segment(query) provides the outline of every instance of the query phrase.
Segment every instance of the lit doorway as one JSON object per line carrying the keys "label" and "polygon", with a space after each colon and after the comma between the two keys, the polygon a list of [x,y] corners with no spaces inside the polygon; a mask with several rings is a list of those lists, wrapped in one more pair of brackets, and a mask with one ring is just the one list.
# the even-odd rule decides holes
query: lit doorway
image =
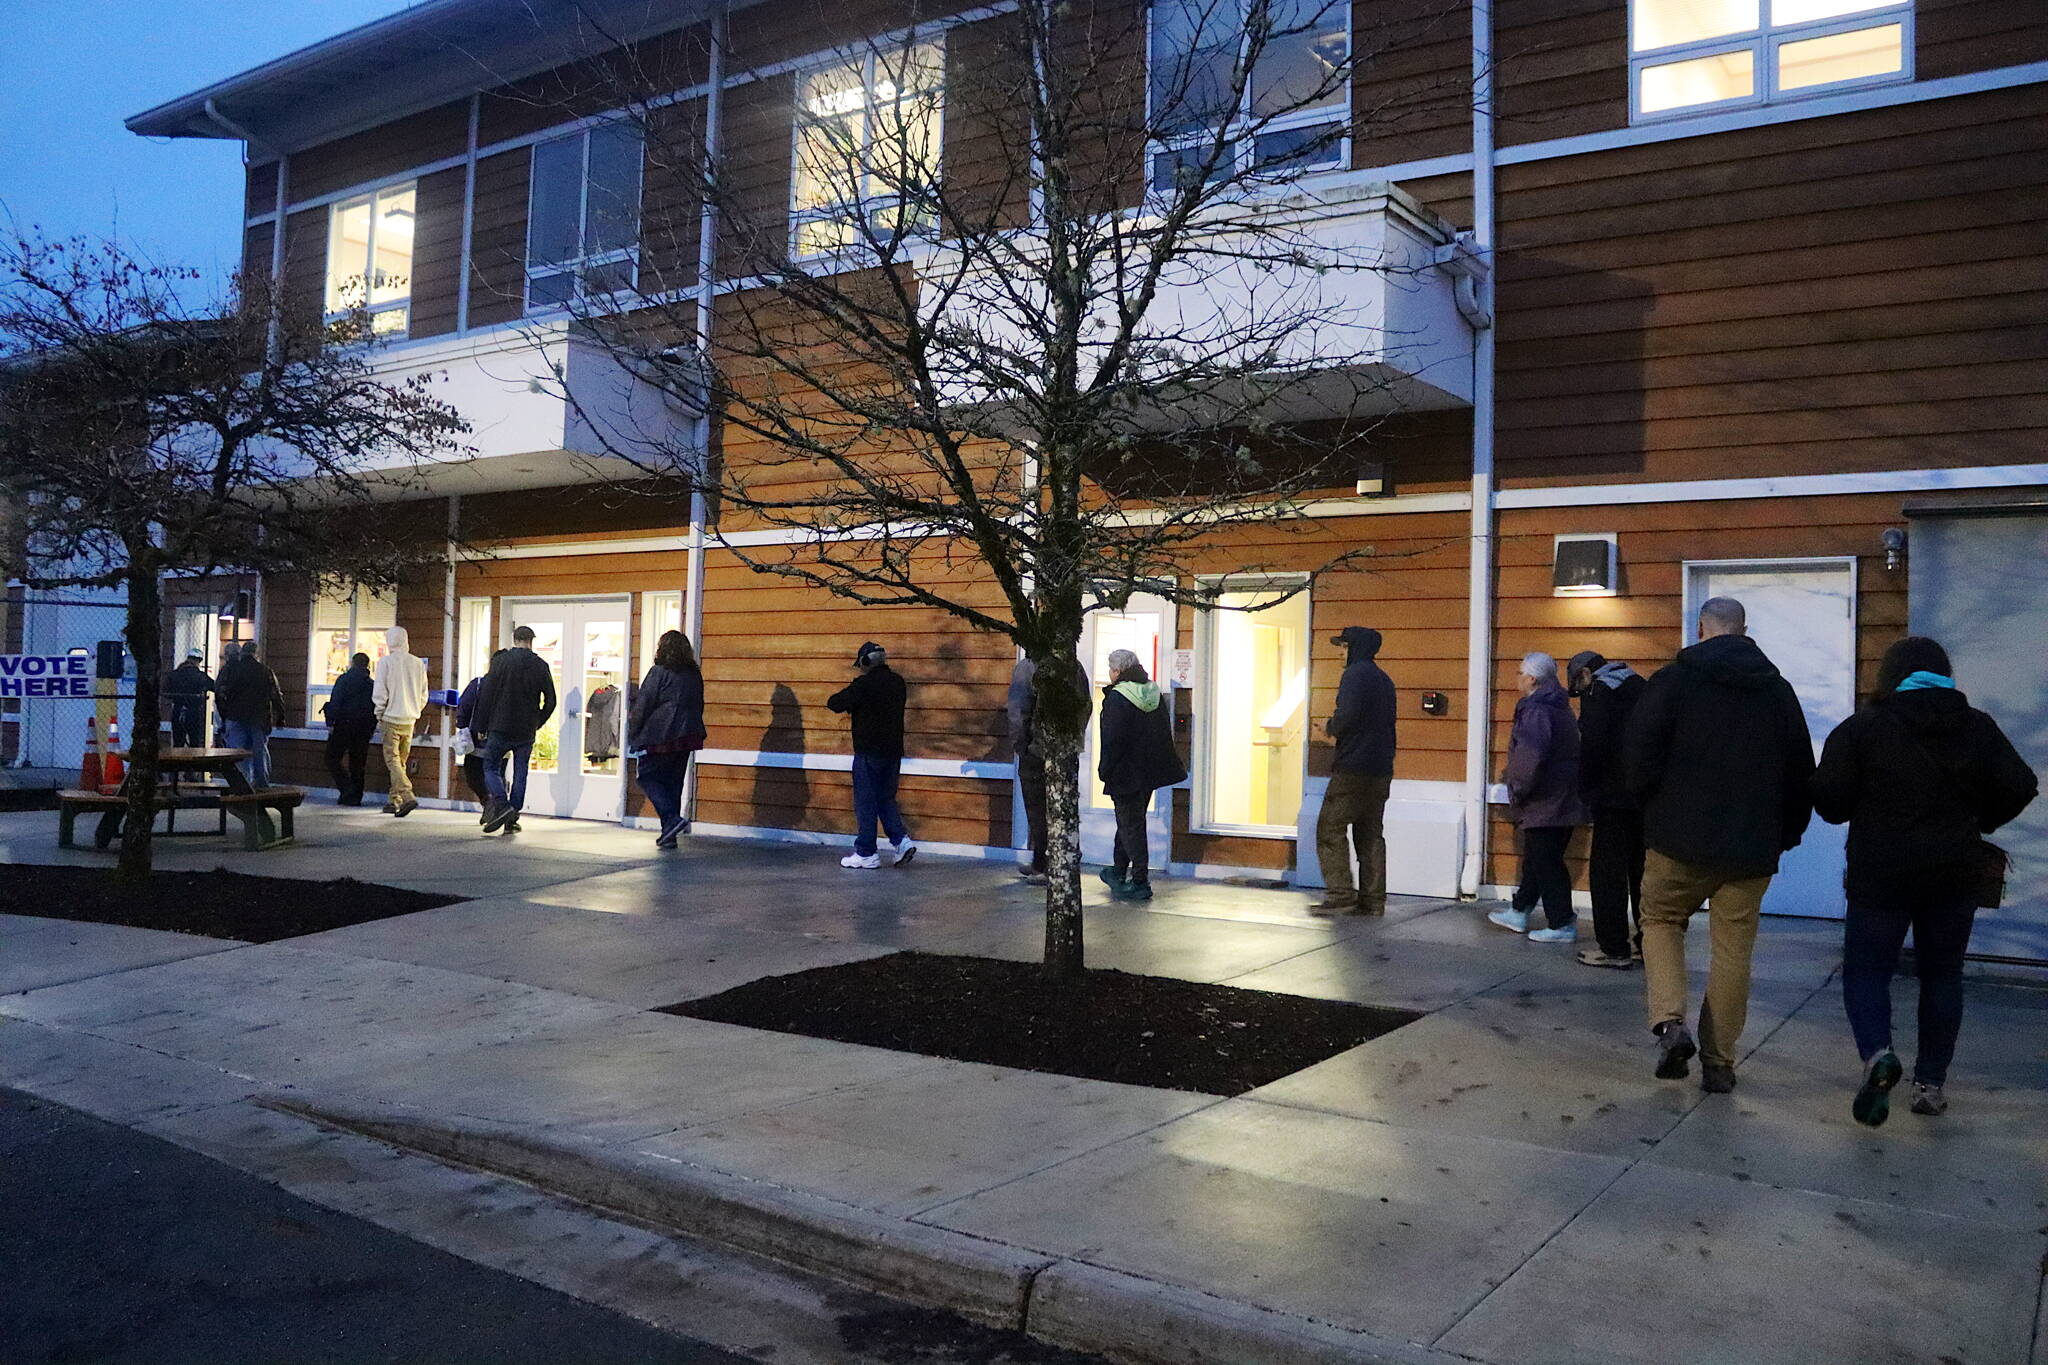
{"label": "lit doorway", "polygon": [[[1175,636],[1174,606],[1169,600],[1147,594],[1133,594],[1121,610],[1091,610],[1085,621],[1080,652],[1093,698],[1081,770],[1081,857],[1088,864],[1111,864],[1115,837],[1114,807],[1096,775],[1102,690],[1110,683],[1108,655],[1118,649],[1130,649],[1165,694],[1161,704],[1172,714],[1173,701],[1166,666]],[[1152,870],[1166,870],[1171,854],[1172,788],[1155,791],[1148,813],[1148,858]]]}
{"label": "lit doorway", "polygon": [[619,820],[624,812],[624,750],[628,672],[629,598],[594,599],[506,599],[501,614],[501,644],[509,646],[514,629],[528,625],[535,633],[533,649],[548,665],[557,690],[558,707],[536,737],[530,765],[526,808],[530,813],[597,820]]}
{"label": "lit doorway", "polygon": [[1310,670],[1310,602],[1300,579],[1263,578],[1230,582],[1213,609],[1204,613],[1202,636],[1203,682],[1197,693],[1197,828],[1204,831],[1295,840],[1305,787]]}

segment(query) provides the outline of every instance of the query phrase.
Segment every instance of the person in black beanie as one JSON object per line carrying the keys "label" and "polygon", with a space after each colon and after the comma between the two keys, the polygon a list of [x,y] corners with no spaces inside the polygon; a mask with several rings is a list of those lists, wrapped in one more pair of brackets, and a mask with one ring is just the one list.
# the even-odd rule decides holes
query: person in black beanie
{"label": "person in black beanie", "polygon": [[[1317,821],[1317,851],[1326,891],[1324,899],[1310,908],[1314,914],[1384,915],[1386,903],[1385,807],[1389,797],[1396,747],[1396,697],[1393,682],[1374,660],[1382,644],[1382,634],[1368,627],[1346,627],[1331,641],[1349,652],[1333,711],[1324,728],[1336,743],[1332,771]],[[1359,875],[1354,882],[1352,860],[1355,845]]]}
{"label": "person in black beanie", "polygon": [[855,839],[853,851],[841,859],[842,867],[871,870],[880,866],[876,828],[878,822],[892,845],[892,866],[906,866],[917,853],[903,822],[896,795],[904,746],[904,718],[907,694],[906,682],[888,666],[886,651],[880,644],[870,641],[861,643],[854,660],[859,676],[827,700],[828,709],[850,716],[852,730]]}
{"label": "person in black beanie", "polygon": [[1624,755],[1627,724],[1647,684],[1629,665],[1588,650],[1572,656],[1565,669],[1569,692],[1579,699],[1580,789],[1592,823],[1588,876],[1596,945],[1579,951],[1579,961],[1588,966],[1632,970],[1640,960],[1640,920],[1645,851],[1642,814],[1627,790]]}

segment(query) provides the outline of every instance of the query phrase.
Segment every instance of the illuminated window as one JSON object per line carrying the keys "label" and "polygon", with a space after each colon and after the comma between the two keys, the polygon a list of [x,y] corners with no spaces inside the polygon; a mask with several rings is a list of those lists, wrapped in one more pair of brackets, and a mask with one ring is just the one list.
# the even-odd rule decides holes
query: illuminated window
{"label": "illuminated window", "polygon": [[354,653],[368,654],[371,668],[388,652],[384,633],[396,623],[396,594],[359,589],[349,594],[322,592],[313,603],[309,656],[306,723],[310,726],[326,724],[320,711],[337,677],[346,670]]}
{"label": "illuminated window", "polygon": [[534,146],[532,156],[527,261],[527,304],[529,311],[568,306],[582,300],[605,298],[637,287],[644,138],[638,125],[618,119]]}
{"label": "illuminated window", "polygon": [[799,256],[822,254],[867,242],[887,242],[931,231],[937,224],[931,200],[938,181],[942,136],[944,53],[942,44],[928,41],[882,51],[806,74],[798,82],[792,208],[795,249]]}
{"label": "illuminated window", "polygon": [[641,652],[637,671],[642,677],[652,664],[660,637],[669,630],[682,630],[682,614],[683,594],[679,591],[658,591],[642,593],[641,606],[642,614],[640,648]]}
{"label": "illuminated window", "polygon": [[1645,118],[1748,105],[1911,79],[1912,0],[1631,0],[1631,74],[1634,116]]}
{"label": "illuminated window", "polygon": [[1158,145],[1151,158],[1150,183],[1161,191],[1202,172],[1220,129],[1228,133],[1227,146],[1210,170],[1211,178],[1227,178],[1249,169],[1279,176],[1342,165],[1350,106],[1350,0],[1158,0],[1150,8],[1148,84],[1151,133]]}
{"label": "illuminated window", "polygon": [[1294,837],[1304,789],[1310,674],[1310,604],[1306,591],[1264,608],[1298,585],[1287,580],[1253,580],[1224,593],[1203,619],[1205,684],[1195,694],[1200,723],[1201,804],[1204,829]]}
{"label": "illuminated window", "polygon": [[366,306],[373,335],[403,337],[408,326],[416,204],[415,186],[409,183],[343,201],[331,207],[325,307],[330,318]]}
{"label": "illuminated window", "polygon": [[485,598],[463,598],[459,606],[458,627],[458,674],[456,685],[458,692],[467,686],[469,681],[480,677],[487,672],[494,648],[492,629],[493,599]]}

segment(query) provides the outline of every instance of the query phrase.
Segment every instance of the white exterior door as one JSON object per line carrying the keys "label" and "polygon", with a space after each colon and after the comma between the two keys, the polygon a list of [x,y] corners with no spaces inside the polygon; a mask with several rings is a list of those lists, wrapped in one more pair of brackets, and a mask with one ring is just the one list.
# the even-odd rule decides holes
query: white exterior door
{"label": "white exterior door", "polygon": [[623,750],[629,665],[628,644],[629,599],[508,599],[502,614],[501,643],[509,645],[514,628],[527,625],[535,631],[534,651],[547,662],[559,697],[556,711],[537,736],[530,763],[526,810],[533,814],[616,821],[623,814],[625,760]]}
{"label": "white exterior door", "polygon": [[[1081,857],[1088,864],[1112,863],[1115,825],[1113,804],[1097,778],[1101,691],[1109,682],[1108,654],[1117,649],[1130,649],[1167,695],[1161,703],[1171,709],[1173,703],[1166,667],[1175,637],[1174,604],[1151,595],[1133,594],[1122,611],[1099,610],[1088,613],[1080,650],[1093,701],[1082,761],[1081,782]],[[1164,871],[1171,857],[1172,788],[1155,791],[1149,817],[1148,850],[1151,869]]]}
{"label": "white exterior door", "polygon": [[[1817,756],[1830,732],[1854,711],[1856,695],[1856,561],[1851,558],[1832,559],[1698,563],[1686,565],[1685,644],[1696,643],[1698,607],[1712,596],[1734,597],[1746,608],[1749,634],[1798,694]],[[1846,908],[1842,884],[1846,831],[1813,818],[1799,846],[1785,855],[1762,906],[1766,914],[1842,918]]]}

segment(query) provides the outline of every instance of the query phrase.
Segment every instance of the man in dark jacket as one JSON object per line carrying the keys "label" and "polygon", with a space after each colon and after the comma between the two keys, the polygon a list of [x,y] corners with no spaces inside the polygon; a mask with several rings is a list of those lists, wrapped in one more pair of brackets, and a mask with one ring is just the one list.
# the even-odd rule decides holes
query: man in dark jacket
{"label": "man in dark jacket", "polygon": [[1112,800],[1117,829],[1111,865],[1100,874],[1117,900],[1144,901],[1152,899],[1147,821],[1156,790],[1182,782],[1187,773],[1173,740],[1170,700],[1150,678],[1133,650],[1117,649],[1106,657],[1112,683],[1105,691],[1100,715],[1098,774],[1104,793]]}
{"label": "man in dark jacket", "polygon": [[169,703],[172,744],[177,747],[203,747],[205,704],[207,695],[215,690],[215,682],[202,668],[203,653],[196,649],[189,652],[185,659],[166,679],[163,690]]}
{"label": "man in dark jacket", "polygon": [[852,730],[855,837],[853,851],[841,859],[842,867],[871,870],[880,866],[876,828],[878,822],[892,845],[892,865],[907,865],[917,852],[906,831],[896,796],[904,745],[904,717],[908,692],[904,680],[888,666],[885,648],[869,640],[856,651],[857,678],[828,699],[828,709],[850,716]]}
{"label": "man in dark jacket", "polygon": [[1592,824],[1588,877],[1597,945],[1580,950],[1579,961],[1590,966],[1629,970],[1639,961],[1641,894],[1645,852],[1641,813],[1628,796],[1624,749],[1627,724],[1647,684],[1629,665],[1588,650],[1570,659],[1566,674],[1572,695],[1579,697],[1580,785]]}
{"label": "man in dark jacket", "polygon": [[260,790],[270,785],[270,764],[267,743],[272,730],[283,723],[285,707],[277,679],[272,670],[260,660],[256,644],[252,641],[243,644],[238,654],[226,664],[216,682],[216,699],[230,747],[249,750],[251,757],[238,765],[251,786]]}
{"label": "man in dark jacket", "polygon": [[355,653],[345,671],[336,678],[322,712],[330,729],[325,752],[327,766],[338,793],[338,805],[360,806],[364,793],[364,775],[369,745],[376,726],[372,677],[367,653]]}
{"label": "man in dark jacket", "polygon": [[[1333,643],[1347,650],[1347,663],[1340,680],[1335,707],[1324,728],[1336,743],[1332,771],[1317,821],[1317,851],[1326,893],[1311,913],[1384,915],[1386,899],[1385,807],[1389,796],[1396,748],[1396,693],[1391,679],[1375,662],[1383,637],[1370,627],[1350,626],[1333,637]],[[1360,878],[1354,882],[1352,858],[1355,847]]]}
{"label": "man in dark jacket", "polygon": [[[1026,818],[1031,857],[1029,863],[1019,868],[1019,875],[1030,885],[1045,885],[1048,879],[1046,860],[1046,794],[1044,756],[1038,745],[1036,663],[1026,657],[1015,664],[1007,695],[1006,716]],[[1081,677],[1079,690],[1084,724],[1090,703],[1085,676]]]}
{"label": "man in dark jacket", "polygon": [[[486,735],[483,753],[484,780],[492,800],[482,825],[486,833],[516,826],[525,796],[529,762],[536,734],[557,709],[557,694],[550,666],[532,648],[535,636],[530,626],[520,625],[513,632],[513,646],[495,656],[474,703],[470,728]],[[513,767],[509,790],[505,771],[507,754],[512,758]]]}
{"label": "man in dark jacket", "polygon": [[[1798,844],[1810,819],[1814,754],[1803,710],[1792,688],[1746,633],[1746,612],[1733,598],[1713,598],[1700,609],[1699,641],[1649,681],[1628,728],[1626,755],[1629,794],[1643,807],[1647,850],[1643,894],[1642,929],[1649,1021],[1660,1042],[1659,1078],[1682,1078],[1695,1051],[1702,1056],[1702,1089],[1714,1094],[1732,1090],[1737,1043],[1746,1020],[1751,962],[1761,903],[1782,853]],[[1697,1047],[1686,1025],[1685,937],[1689,920],[1704,900],[1709,904],[1712,953]]]}

